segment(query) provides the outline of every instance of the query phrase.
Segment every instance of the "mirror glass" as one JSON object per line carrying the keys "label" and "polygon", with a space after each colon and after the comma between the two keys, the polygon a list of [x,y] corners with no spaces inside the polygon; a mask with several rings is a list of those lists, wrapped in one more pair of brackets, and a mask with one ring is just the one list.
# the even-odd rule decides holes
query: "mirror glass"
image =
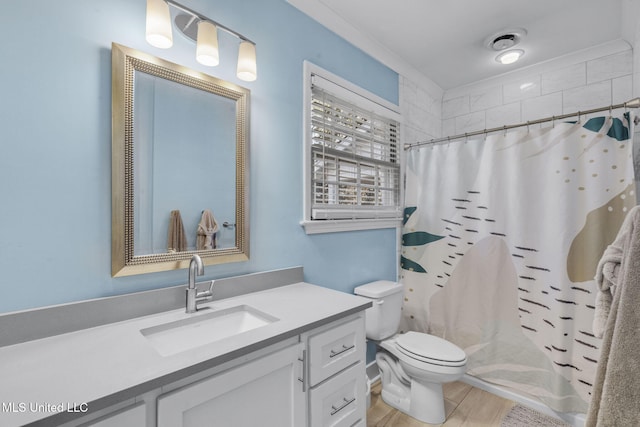
{"label": "mirror glass", "polygon": [[120,276],[187,267],[193,253],[199,254],[205,264],[240,261],[248,259],[247,195],[246,180],[249,90],[114,43],[112,48],[113,88],[113,178],[112,275]]}

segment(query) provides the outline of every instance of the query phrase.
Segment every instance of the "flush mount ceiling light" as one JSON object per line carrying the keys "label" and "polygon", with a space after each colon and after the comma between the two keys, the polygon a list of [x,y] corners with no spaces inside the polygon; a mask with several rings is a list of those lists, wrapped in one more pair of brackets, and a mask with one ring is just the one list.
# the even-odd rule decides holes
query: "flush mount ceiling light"
{"label": "flush mount ceiling light", "polygon": [[524,51],[520,49],[514,49],[512,50],[504,51],[495,58],[497,62],[506,65],[511,64],[517,61],[523,54],[524,56]]}
{"label": "flush mount ceiling light", "polygon": [[515,62],[524,54],[524,50],[520,49],[511,49],[520,43],[523,38],[527,35],[527,31],[523,28],[512,28],[500,31],[491,35],[485,39],[484,44],[486,47],[494,51],[502,52],[495,58],[497,62],[504,64],[510,64]]}
{"label": "flush mount ceiling light", "polygon": [[179,30],[189,38],[196,42],[196,60],[204,65],[215,66],[219,64],[218,30],[222,30],[240,39],[237,72],[238,78],[245,81],[254,81],[257,77],[256,54],[255,43],[241,34],[222,25],[215,21],[172,0],[147,0],[146,35],[147,42],[153,46],[160,48],[169,48],[173,45],[170,6],[182,12],[176,16],[175,23]]}

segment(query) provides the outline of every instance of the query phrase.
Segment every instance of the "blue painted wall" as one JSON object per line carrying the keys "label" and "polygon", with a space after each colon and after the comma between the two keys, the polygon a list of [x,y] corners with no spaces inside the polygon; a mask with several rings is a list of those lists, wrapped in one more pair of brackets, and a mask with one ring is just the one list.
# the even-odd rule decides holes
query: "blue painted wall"
{"label": "blue painted wall", "polygon": [[302,61],[308,60],[390,101],[398,102],[398,75],[310,19],[282,0],[183,0],[184,4],[246,35],[258,44],[258,80],[249,84],[235,78],[236,41],[221,33],[221,65],[211,69],[195,62],[195,44],[174,33],[174,48],[164,50],[153,48],[144,41],[145,0],[22,0],[6,4],[0,16],[0,159],[0,313],[181,284],[187,280],[183,270],[112,279],[110,272],[111,160],[111,42],[119,43],[248,87],[252,91],[250,193],[251,259],[247,262],[206,267],[206,279],[301,265],[305,268],[305,281],[348,292],[356,285],[375,279],[394,279],[396,266],[395,229],[306,236],[299,223],[302,217]]}

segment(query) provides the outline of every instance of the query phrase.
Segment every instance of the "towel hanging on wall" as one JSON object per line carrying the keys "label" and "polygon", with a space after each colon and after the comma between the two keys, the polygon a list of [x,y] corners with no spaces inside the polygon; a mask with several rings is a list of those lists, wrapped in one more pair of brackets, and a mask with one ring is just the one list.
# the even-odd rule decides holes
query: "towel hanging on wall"
{"label": "towel hanging on wall", "polygon": [[613,293],[620,280],[620,268],[622,263],[625,247],[630,237],[630,233],[632,232],[633,216],[637,213],[638,207],[634,207],[627,215],[619,230],[616,238],[605,250],[597,266],[595,278],[597,289],[593,325],[592,324],[593,334],[598,338],[602,338],[604,333],[610,312],[613,299]]}
{"label": "towel hanging on wall", "polygon": [[186,250],[187,244],[186,237],[182,220],[181,215],[179,210],[171,210],[170,217],[168,233],[168,244],[167,244],[169,252],[177,252]]}
{"label": "towel hanging on wall", "polygon": [[[625,426],[637,425],[640,408],[640,384],[638,380],[639,368],[637,350],[640,343],[640,312],[637,308],[640,301],[640,207],[636,206],[628,213],[619,235],[609,250],[613,247],[614,256],[620,254],[620,266],[616,276],[615,287],[604,326],[600,358],[592,391],[592,396],[585,425],[588,427]],[[598,283],[600,292],[610,293],[609,287],[603,287]]]}
{"label": "towel hanging on wall", "polygon": [[197,250],[215,249],[217,245],[216,242],[216,234],[218,230],[218,225],[212,213],[208,208],[202,212],[202,217],[197,230]]}

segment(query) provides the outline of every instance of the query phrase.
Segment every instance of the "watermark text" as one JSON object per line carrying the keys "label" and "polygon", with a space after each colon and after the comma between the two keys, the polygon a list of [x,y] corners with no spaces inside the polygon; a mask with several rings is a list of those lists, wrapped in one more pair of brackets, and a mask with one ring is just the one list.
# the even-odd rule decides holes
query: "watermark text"
{"label": "watermark text", "polygon": [[2,402],[0,408],[0,412],[5,413],[49,413],[51,414],[63,412],[85,413],[89,411],[88,403],[84,402],[57,402],[53,403],[49,402]]}

